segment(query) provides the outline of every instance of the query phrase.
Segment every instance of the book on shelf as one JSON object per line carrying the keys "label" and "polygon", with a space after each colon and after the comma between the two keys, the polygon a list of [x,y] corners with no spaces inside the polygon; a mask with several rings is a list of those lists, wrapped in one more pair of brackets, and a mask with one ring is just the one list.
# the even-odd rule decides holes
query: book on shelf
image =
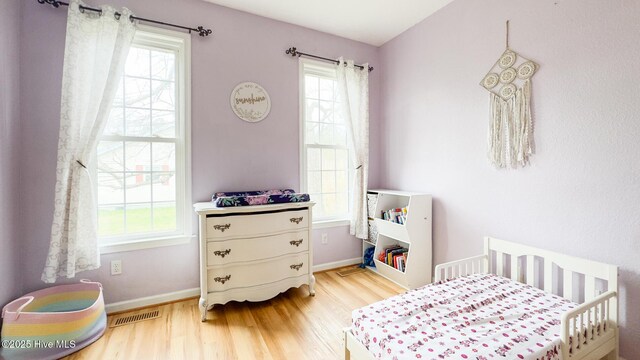
{"label": "book on shelf", "polygon": [[407,254],[409,250],[399,245],[394,245],[384,249],[378,256],[378,260],[394,268],[404,272],[406,261]]}
{"label": "book on shelf", "polygon": [[381,218],[385,220],[404,225],[406,222],[408,211],[408,207],[402,208],[396,208],[387,210],[381,212]]}
{"label": "book on shelf", "polygon": [[400,255],[396,255],[394,258],[394,267],[399,270],[399,271],[404,272],[405,268],[406,258],[406,253]]}
{"label": "book on shelf", "polygon": [[390,246],[383,249],[378,258],[378,260],[388,265],[389,263],[388,258],[390,254],[393,250],[396,250],[401,248],[401,246],[397,245],[392,245],[394,246]]}
{"label": "book on shelf", "polygon": [[395,265],[394,261],[397,256],[403,256],[401,255],[409,250],[405,248],[400,248],[395,250],[394,249],[391,253],[391,257],[390,260],[388,264],[395,267]]}
{"label": "book on shelf", "polygon": [[382,250],[379,255],[378,260],[385,263],[386,265],[387,261],[387,257],[390,251],[400,247],[397,245],[395,246],[387,247]]}

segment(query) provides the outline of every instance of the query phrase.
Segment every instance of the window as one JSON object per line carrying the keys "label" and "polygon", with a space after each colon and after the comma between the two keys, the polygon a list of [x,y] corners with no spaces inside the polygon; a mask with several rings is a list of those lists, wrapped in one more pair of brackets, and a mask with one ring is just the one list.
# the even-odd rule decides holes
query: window
{"label": "window", "polygon": [[349,195],[350,191],[349,152],[347,145],[347,129],[337,101],[336,76],[334,67],[329,65],[302,59],[301,66],[301,135],[301,185],[304,191],[309,193],[316,204],[313,210],[314,221],[345,220],[349,218]]}
{"label": "window", "polygon": [[[102,253],[107,249],[122,250],[172,244],[185,241],[191,237],[190,157],[189,148],[189,69],[188,64],[189,36],[171,31],[145,27],[136,33],[108,122],[97,146],[97,167],[95,176],[98,196],[98,232]],[[113,246],[120,244],[137,244],[132,247]]]}

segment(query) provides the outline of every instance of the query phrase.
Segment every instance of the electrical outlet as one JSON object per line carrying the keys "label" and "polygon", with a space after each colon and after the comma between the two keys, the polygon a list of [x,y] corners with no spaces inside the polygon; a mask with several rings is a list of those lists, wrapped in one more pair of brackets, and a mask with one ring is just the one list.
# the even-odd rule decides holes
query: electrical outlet
{"label": "electrical outlet", "polygon": [[122,274],[122,261],[120,260],[112,260],[111,263],[111,275],[118,275]]}
{"label": "electrical outlet", "polygon": [[323,245],[327,245],[328,243],[328,235],[329,234],[323,233],[321,237],[321,242]]}

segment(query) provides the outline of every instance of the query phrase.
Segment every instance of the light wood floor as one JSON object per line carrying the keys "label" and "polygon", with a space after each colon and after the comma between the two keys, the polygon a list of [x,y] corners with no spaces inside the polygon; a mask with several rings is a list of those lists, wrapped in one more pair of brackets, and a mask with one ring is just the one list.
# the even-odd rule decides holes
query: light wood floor
{"label": "light wood floor", "polygon": [[66,358],[67,360],[88,359],[302,359],[341,359],[343,355],[342,329],[350,325],[352,310],[404,291],[401,287],[369,271],[358,273],[345,277],[337,276],[337,270],[316,273],[316,297],[309,297],[306,285],[283,293],[271,300],[257,303],[243,302],[232,302],[225,305],[216,305],[208,314],[207,323],[201,323],[196,299],[159,306],[162,314],[160,318],[108,329],[102,338],[88,347]]}

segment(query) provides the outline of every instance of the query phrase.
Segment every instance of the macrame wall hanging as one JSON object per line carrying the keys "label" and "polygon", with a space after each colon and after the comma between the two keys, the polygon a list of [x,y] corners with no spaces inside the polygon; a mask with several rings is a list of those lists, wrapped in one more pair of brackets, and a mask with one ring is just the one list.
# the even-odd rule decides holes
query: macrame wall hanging
{"label": "macrame wall hanging", "polygon": [[509,20],[506,24],[506,49],[502,55],[482,81],[481,85],[490,92],[490,121],[488,133],[488,155],[492,164],[498,168],[512,168],[523,167],[527,165],[530,157],[534,152],[533,128],[531,110],[531,79],[539,67],[536,63],[519,55],[509,48]]}

